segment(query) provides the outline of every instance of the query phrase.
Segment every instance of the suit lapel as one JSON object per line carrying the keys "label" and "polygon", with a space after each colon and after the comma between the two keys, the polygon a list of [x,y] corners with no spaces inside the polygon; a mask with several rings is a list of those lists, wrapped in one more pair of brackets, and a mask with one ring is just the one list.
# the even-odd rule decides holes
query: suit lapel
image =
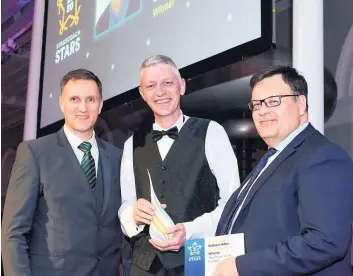
{"label": "suit lapel", "polygon": [[246,198],[242,208],[240,212],[245,209],[256,193],[265,182],[267,179],[282,162],[286,159],[293,153],[295,152],[295,149],[290,147],[286,147],[264,171],[258,178],[253,185],[254,186],[250,189],[249,193]]}
{"label": "suit lapel", "polygon": [[[273,161],[263,172],[258,178],[255,182],[250,190],[240,211],[239,214],[244,210],[254,197],[256,193],[280,164],[289,157],[295,152],[297,147],[310,135],[316,131],[310,123],[307,127],[292,140]],[[248,180],[251,175],[250,173],[246,180]]]}
{"label": "suit lapel", "polygon": [[110,156],[109,153],[101,139],[97,138],[96,137],[98,146],[102,172],[103,176],[103,186],[104,192],[103,201],[103,205],[101,213],[102,218],[104,214],[110,199],[111,178],[112,169]]}
{"label": "suit lapel", "polygon": [[88,184],[88,183],[87,179],[82,170],[79,162],[69,142],[68,141],[66,136],[62,128],[61,130],[57,132],[57,135],[58,145],[63,148],[63,151],[60,151],[63,153],[62,158],[65,159],[69,159],[69,162],[67,162],[67,170],[71,170],[73,174],[73,177],[76,177],[78,181],[77,182],[84,194],[89,198],[92,205],[95,210],[97,211],[94,197],[92,192]]}
{"label": "suit lapel", "polygon": [[226,219],[227,221],[228,214],[232,213],[234,211],[232,209],[237,199],[239,194],[244,186],[249,180],[252,174],[254,169],[248,174],[248,175],[244,181],[243,181],[241,186],[234,192],[228,200],[225,206],[220,219],[218,225],[216,232],[216,234],[220,233],[224,224],[227,223]]}
{"label": "suit lapel", "polygon": [[[224,208],[218,224],[216,231],[216,236],[220,234],[224,226],[227,222],[229,216],[233,211],[234,202],[236,201],[240,191],[241,191],[242,187],[241,185],[235,192],[234,192],[228,200]],[[245,181],[244,183],[246,183]]]}

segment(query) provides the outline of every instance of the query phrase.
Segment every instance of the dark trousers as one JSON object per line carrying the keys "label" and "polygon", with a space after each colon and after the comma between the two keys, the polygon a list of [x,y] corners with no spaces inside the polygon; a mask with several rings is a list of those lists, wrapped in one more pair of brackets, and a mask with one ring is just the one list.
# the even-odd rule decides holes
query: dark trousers
{"label": "dark trousers", "polygon": [[137,266],[133,265],[131,267],[129,276],[183,276],[184,274],[184,272],[182,272],[178,274],[173,270],[168,270],[162,269],[155,274],[153,274],[147,271],[143,270]]}
{"label": "dark trousers", "polygon": [[131,266],[130,272],[129,276],[184,276],[184,266],[177,267],[172,269],[168,270],[165,269],[157,256],[156,256],[153,262],[149,271],[146,271],[137,266],[133,264]]}

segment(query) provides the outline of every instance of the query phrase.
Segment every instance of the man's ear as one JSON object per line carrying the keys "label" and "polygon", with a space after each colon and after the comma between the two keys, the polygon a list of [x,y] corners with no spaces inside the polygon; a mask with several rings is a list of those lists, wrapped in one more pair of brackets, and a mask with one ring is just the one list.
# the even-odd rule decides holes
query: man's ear
{"label": "man's ear", "polygon": [[59,105],[62,112],[63,113],[64,113],[63,106],[63,98],[60,94],[59,99]]}
{"label": "man's ear", "polygon": [[145,98],[143,90],[141,86],[139,86],[139,92],[144,101],[145,101]]}
{"label": "man's ear", "polygon": [[299,112],[300,116],[302,116],[306,113],[307,107],[307,100],[305,96],[304,95],[300,95],[298,99],[299,105]]}
{"label": "man's ear", "polygon": [[100,114],[103,106],[103,100],[101,97],[100,102],[98,114]]}
{"label": "man's ear", "polygon": [[181,87],[180,95],[184,95],[185,93],[186,88],[186,84],[185,79],[182,78],[180,81]]}

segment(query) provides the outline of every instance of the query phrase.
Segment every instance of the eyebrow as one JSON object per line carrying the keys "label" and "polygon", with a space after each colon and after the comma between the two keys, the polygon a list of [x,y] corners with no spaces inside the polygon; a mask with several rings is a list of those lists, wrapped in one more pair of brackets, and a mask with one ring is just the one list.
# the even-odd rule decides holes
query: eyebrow
{"label": "eyebrow", "polygon": [[280,95],[273,95],[260,99],[251,99],[251,101],[260,101],[265,100],[272,97],[282,96]]}
{"label": "eyebrow", "polygon": [[72,95],[68,97],[71,98],[76,97],[79,98],[96,98],[96,96],[94,95],[84,96],[76,95]]}

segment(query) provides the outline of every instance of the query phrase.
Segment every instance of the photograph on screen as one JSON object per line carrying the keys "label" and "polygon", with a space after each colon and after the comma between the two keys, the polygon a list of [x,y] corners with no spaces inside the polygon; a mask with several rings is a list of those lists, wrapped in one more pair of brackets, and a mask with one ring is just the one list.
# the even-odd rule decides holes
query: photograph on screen
{"label": "photograph on screen", "polygon": [[103,35],[117,28],[122,26],[126,23],[133,19],[140,13],[142,8],[141,4],[141,0],[108,0],[110,1],[95,0],[95,11],[96,15],[95,30],[95,39],[99,38]]}
{"label": "photograph on screen", "polygon": [[101,79],[103,87],[103,99],[108,100],[139,86],[139,71],[141,62],[149,56],[160,54],[172,57],[179,69],[181,69],[219,54],[238,46],[261,37],[261,0],[236,1],[232,0],[219,0],[215,6],[214,0],[187,0],[183,1],[169,0],[66,0],[54,1],[48,0],[48,8],[46,29],[42,93],[40,105],[41,113],[39,120],[41,129],[64,118],[58,105],[58,99],[60,95],[60,80],[68,71],[79,68],[84,68],[93,72]]}

